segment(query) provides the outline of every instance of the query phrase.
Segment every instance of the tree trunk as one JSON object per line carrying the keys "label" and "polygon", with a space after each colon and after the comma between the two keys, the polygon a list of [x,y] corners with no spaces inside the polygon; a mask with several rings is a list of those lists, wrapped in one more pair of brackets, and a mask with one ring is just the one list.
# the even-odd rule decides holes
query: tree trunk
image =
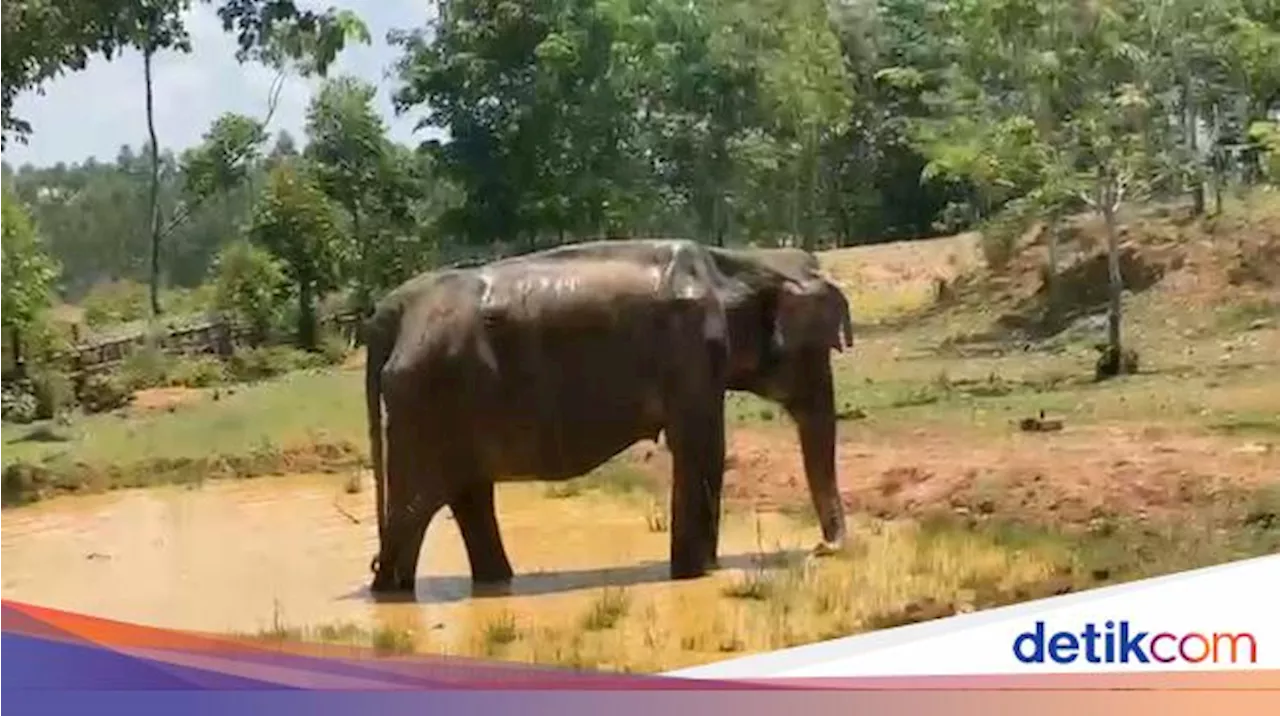
{"label": "tree trunk", "polygon": [[352,217],[352,231],[358,254],[358,276],[356,301],[358,309],[363,316],[371,314],[372,296],[372,263],[368,243],[362,234],[361,227],[361,218],[358,204],[353,201],[348,204],[348,210]]}
{"label": "tree trunk", "polygon": [[1050,325],[1056,328],[1059,320],[1061,307],[1060,290],[1060,283],[1058,279],[1059,249],[1059,219],[1056,214],[1052,214],[1047,225],[1047,246],[1048,254],[1046,276],[1046,288],[1048,307],[1046,319]]}
{"label": "tree trunk", "polygon": [[160,278],[160,258],[161,222],[159,202],[159,152],[154,120],[153,82],[152,71],[154,49],[149,46],[143,52],[146,107],[146,118],[151,151],[150,162],[149,210],[151,239],[150,264],[150,303],[153,317],[159,317],[162,311],[159,298]]}
{"label": "tree trunk", "polygon": [[1205,191],[1198,148],[1197,115],[1192,99],[1191,87],[1189,82],[1183,82],[1184,130],[1189,151],[1192,156],[1192,164],[1195,169],[1191,190],[1193,205],[1193,215],[1200,216],[1205,213]]}
{"label": "tree trunk", "polygon": [[301,349],[314,352],[317,342],[317,333],[314,294],[314,283],[307,278],[299,282],[298,291],[299,306],[298,329],[298,342]]}
{"label": "tree trunk", "polygon": [[1215,214],[1220,215],[1223,210],[1223,184],[1226,178],[1226,171],[1225,154],[1222,149],[1220,136],[1221,128],[1221,123],[1219,106],[1216,102],[1213,107],[1212,120],[1212,135],[1214,139],[1214,144],[1212,154],[1212,170],[1215,207]]}
{"label": "tree trunk", "polygon": [[26,378],[26,370],[24,348],[21,329],[16,325],[10,327],[9,333],[11,349],[13,356],[15,377],[20,380]]}
{"label": "tree trunk", "polygon": [[1107,234],[1109,293],[1108,344],[1112,359],[1116,361],[1116,374],[1122,373],[1124,367],[1121,330],[1123,281],[1120,266],[1120,258],[1114,205],[1109,197],[1102,209]]}

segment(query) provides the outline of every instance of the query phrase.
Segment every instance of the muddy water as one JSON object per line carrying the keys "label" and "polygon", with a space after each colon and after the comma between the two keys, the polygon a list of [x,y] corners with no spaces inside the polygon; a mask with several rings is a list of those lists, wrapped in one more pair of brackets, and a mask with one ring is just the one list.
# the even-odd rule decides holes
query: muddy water
{"label": "muddy water", "polygon": [[59,499],[3,513],[3,597],[100,616],[160,626],[215,631],[258,632],[274,625],[303,626],[343,622],[372,629],[389,626],[456,643],[477,633],[496,613],[507,612],[548,625],[579,615],[608,586],[625,586],[631,594],[682,613],[700,600],[715,602],[723,582],[762,551],[798,549],[817,538],[817,530],[778,516],[726,515],[721,552],[726,571],[707,579],[675,583],[667,580],[668,533],[651,531],[647,517],[651,510],[639,499],[589,492],[557,499],[540,484],[501,485],[498,496],[499,520],[517,577],[505,596],[473,597],[461,537],[447,510],[440,512],[427,535],[414,602],[377,603],[367,591],[369,561],[377,546],[371,490],[346,495],[343,476],[325,475],[214,482],[193,488],[169,487]]}

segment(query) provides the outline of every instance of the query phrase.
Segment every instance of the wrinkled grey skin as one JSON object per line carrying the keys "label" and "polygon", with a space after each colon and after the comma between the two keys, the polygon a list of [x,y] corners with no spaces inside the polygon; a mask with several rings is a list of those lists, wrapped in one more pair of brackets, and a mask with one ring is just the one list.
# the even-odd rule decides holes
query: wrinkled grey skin
{"label": "wrinkled grey skin", "polygon": [[727,389],[750,391],[779,403],[797,422],[808,485],[821,523],[822,551],[837,550],[847,537],[834,463],[835,423],[829,350],[853,345],[848,305],[840,291],[820,275],[816,258],[800,250],[724,250],[679,240],[628,240],[575,244],[470,268],[429,272],[410,280],[383,299],[366,325],[368,415],[375,477],[380,551],[372,564],[374,592],[412,592],[424,533],[436,511],[448,504],[461,531],[475,584],[506,583],[513,576],[494,511],[494,484],[502,481],[565,480],[587,473],[636,442],[663,434],[673,457],[670,574],[676,579],[699,577],[716,566],[725,450],[724,398]]}

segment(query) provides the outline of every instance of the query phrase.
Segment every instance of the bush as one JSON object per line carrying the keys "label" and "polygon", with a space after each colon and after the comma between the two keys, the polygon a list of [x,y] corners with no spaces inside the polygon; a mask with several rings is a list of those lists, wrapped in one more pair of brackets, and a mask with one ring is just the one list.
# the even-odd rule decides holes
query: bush
{"label": "bush", "polygon": [[149,312],[149,286],[129,279],[99,283],[93,286],[79,303],[83,309],[85,322],[92,326],[99,326],[139,320],[147,316]]}
{"label": "bush", "polygon": [[66,374],[51,368],[43,367],[31,373],[32,390],[36,403],[36,419],[40,420],[53,418],[75,406],[75,393],[72,381]]}
{"label": "bush", "polygon": [[127,356],[123,362],[119,374],[126,388],[133,391],[167,386],[170,373],[173,368],[174,359],[153,345],[147,345]]}
{"label": "bush", "polygon": [[192,358],[186,358],[175,361],[171,364],[165,381],[167,385],[176,387],[199,388],[208,387],[226,382],[228,377],[228,372],[226,367],[220,359],[212,356],[200,356]]}
{"label": "bush", "polygon": [[227,362],[227,369],[231,377],[237,381],[249,382],[267,379],[296,370],[323,367],[325,358],[321,355],[311,353],[284,346],[267,346],[269,347],[251,348],[235,352]]}
{"label": "bush", "polygon": [[218,255],[212,269],[212,280],[217,308],[251,327],[255,344],[263,342],[282,320],[287,292],[286,278],[280,263],[268,251],[242,240],[228,245]]}
{"label": "bush", "polygon": [[318,349],[326,365],[334,365],[341,364],[346,358],[349,352],[348,342],[336,331],[325,331],[320,337]]}
{"label": "bush", "polygon": [[0,416],[5,422],[23,424],[34,422],[37,418],[38,406],[37,400],[29,381],[5,386],[0,397]]}
{"label": "bush", "polygon": [[132,392],[124,380],[118,375],[106,373],[89,375],[85,380],[80,395],[80,402],[85,411],[91,413],[107,412],[126,406],[132,399]]}

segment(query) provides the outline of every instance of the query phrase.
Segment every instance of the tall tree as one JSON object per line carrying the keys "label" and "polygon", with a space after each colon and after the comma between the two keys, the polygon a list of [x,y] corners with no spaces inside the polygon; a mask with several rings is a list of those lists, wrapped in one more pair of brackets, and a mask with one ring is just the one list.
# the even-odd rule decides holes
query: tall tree
{"label": "tall tree", "polygon": [[3,233],[3,240],[0,244],[3,254],[3,279],[1,285],[3,293],[3,328],[11,348],[16,370],[21,374],[25,364],[24,340],[29,330],[40,314],[51,303],[53,286],[59,272],[59,265],[46,254],[42,241],[24,208],[6,182],[1,190],[3,197],[0,203],[0,227]]}
{"label": "tall tree", "polygon": [[376,257],[367,216],[386,165],[390,149],[383,122],[373,106],[376,91],[374,86],[349,76],[327,80],[313,98],[307,113],[308,146],[305,153],[312,165],[320,187],[334,201],[345,209],[350,220],[357,265],[356,283],[358,304],[362,310],[370,308]]}
{"label": "tall tree", "polygon": [[334,287],[342,276],[349,254],[349,249],[339,228],[337,213],[302,160],[282,161],[270,173],[263,194],[256,207],[249,231],[250,239],[277,257],[295,288],[298,311],[297,333],[299,345],[308,350],[315,350],[317,343],[316,301],[323,292]]}

